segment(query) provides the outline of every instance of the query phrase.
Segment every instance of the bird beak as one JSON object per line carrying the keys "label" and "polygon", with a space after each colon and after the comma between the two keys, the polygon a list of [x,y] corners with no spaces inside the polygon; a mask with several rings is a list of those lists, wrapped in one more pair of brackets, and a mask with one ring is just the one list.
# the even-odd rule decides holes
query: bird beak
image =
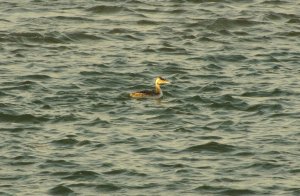
{"label": "bird beak", "polygon": [[168,84],[172,84],[170,82],[164,81],[164,83]]}

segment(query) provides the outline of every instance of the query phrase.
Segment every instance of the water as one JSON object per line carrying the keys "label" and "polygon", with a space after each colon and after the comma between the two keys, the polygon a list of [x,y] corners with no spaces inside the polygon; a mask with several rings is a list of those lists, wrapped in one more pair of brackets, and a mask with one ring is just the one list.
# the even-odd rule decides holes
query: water
{"label": "water", "polygon": [[[299,176],[299,135],[300,103],[299,99],[300,21],[300,5],[298,1],[262,0],[241,1],[235,0],[189,0],[155,1],[132,0],[124,1],[91,1],[76,0],[64,1],[35,0],[31,1],[0,1],[0,110],[1,150],[0,195],[185,195],[300,195]],[[159,75],[173,84],[161,86],[165,96],[159,100],[130,98],[128,93],[148,89],[154,89],[154,81]]]}

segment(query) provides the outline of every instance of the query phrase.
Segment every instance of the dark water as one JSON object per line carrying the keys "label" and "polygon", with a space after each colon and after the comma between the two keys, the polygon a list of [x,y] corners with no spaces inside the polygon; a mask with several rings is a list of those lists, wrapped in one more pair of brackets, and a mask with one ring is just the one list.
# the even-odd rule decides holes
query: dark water
{"label": "dark water", "polygon": [[[12,1],[0,1],[0,118],[1,142],[0,195],[183,195],[300,195],[299,177],[300,173],[300,130],[299,68],[300,52],[300,2],[292,0],[187,0],[153,1],[136,0],[120,1],[88,1],[78,0],[54,1],[50,0]],[[161,100],[129,98],[129,93],[146,89],[154,89],[154,82],[158,75],[173,83],[162,87],[164,95]]]}

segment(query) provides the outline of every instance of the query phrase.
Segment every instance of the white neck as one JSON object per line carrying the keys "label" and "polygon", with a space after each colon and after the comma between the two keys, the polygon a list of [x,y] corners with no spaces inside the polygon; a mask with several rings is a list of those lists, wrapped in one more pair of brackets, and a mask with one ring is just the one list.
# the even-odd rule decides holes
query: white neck
{"label": "white neck", "polygon": [[164,94],[163,93],[159,85],[156,83],[156,87],[155,85],[157,93],[159,93],[159,97],[160,97]]}

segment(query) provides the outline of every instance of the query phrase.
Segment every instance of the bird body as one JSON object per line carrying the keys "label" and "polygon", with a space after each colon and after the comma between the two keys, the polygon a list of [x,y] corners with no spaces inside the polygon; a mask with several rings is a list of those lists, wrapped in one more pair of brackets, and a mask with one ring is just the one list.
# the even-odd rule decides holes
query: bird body
{"label": "bird body", "polygon": [[156,80],[155,84],[156,92],[147,90],[143,91],[141,91],[134,93],[130,94],[131,97],[140,98],[159,98],[163,96],[163,93],[159,85],[164,84],[170,84],[172,83],[168,82],[161,77],[158,77]]}

